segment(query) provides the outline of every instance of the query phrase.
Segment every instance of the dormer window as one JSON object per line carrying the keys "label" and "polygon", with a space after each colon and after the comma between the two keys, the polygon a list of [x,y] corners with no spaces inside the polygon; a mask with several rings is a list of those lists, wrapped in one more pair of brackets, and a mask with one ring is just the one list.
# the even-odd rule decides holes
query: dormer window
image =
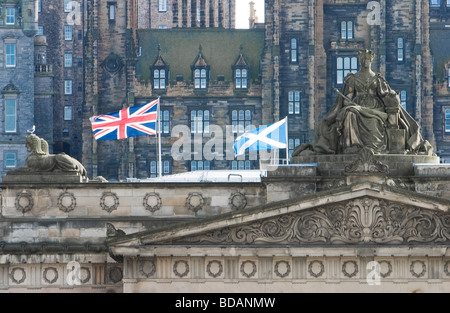
{"label": "dormer window", "polygon": [[235,88],[238,89],[247,89],[248,87],[249,71],[248,63],[242,53],[241,53],[238,58],[233,67],[235,84]]}
{"label": "dormer window", "polygon": [[161,55],[160,46],[158,47],[159,53],[158,51],[158,56],[151,68],[152,69],[153,89],[156,90],[164,90],[166,89],[169,73],[168,67]]}
{"label": "dormer window", "polygon": [[194,88],[197,89],[205,89],[207,88],[207,84],[210,76],[210,71],[209,66],[203,56],[201,50],[201,45],[200,47],[200,51],[198,56],[192,67],[193,72]]}

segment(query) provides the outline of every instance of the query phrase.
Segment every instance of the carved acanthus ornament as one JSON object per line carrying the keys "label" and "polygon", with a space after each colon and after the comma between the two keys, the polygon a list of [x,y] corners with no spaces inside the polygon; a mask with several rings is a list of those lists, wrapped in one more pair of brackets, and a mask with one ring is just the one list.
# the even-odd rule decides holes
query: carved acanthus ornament
{"label": "carved acanthus ornament", "polygon": [[369,197],[365,197],[342,203],[338,203],[313,209],[297,212],[233,227],[229,227],[191,237],[181,238],[172,242],[176,243],[255,244],[275,243],[282,244],[408,244],[413,242],[418,243],[437,243],[450,242],[450,213],[430,210]]}

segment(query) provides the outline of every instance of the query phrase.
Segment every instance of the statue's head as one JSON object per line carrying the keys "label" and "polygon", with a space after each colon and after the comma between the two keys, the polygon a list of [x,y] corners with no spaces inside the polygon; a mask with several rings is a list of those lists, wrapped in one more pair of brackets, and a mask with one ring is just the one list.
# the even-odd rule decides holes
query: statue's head
{"label": "statue's head", "polygon": [[363,50],[358,51],[358,56],[361,64],[362,64],[366,61],[369,61],[371,64],[375,57],[375,53],[371,50],[365,49]]}
{"label": "statue's head", "polygon": [[37,154],[42,155],[46,153],[42,150],[41,140],[39,137],[34,134],[29,134],[31,135],[26,136],[26,144],[27,150],[33,154]]}

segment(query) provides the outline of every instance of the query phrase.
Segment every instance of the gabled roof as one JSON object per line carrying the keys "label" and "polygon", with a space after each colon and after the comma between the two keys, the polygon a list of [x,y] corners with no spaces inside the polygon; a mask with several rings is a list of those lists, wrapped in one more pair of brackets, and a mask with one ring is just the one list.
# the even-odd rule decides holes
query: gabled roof
{"label": "gabled roof", "polygon": [[381,245],[406,245],[414,243],[429,244],[450,242],[450,215],[448,211],[450,201],[398,188],[370,183],[363,183],[274,203],[238,212],[234,212],[163,228],[110,238],[107,243],[112,249],[123,252],[123,248],[136,248],[146,246],[163,246],[186,245],[193,246],[212,245],[236,246],[273,244],[278,245]]}
{"label": "gabled roof", "polygon": [[172,80],[179,76],[183,76],[184,81],[190,81],[192,78],[192,73],[191,66],[199,54],[199,45],[203,46],[201,54],[206,59],[211,72],[211,80],[216,80],[218,76],[224,76],[226,81],[233,81],[232,67],[235,63],[239,53],[244,53],[250,70],[252,74],[252,79],[259,79],[260,73],[260,63],[264,48],[264,30],[248,29],[218,29],[214,28],[206,29],[178,29],[177,28],[164,30],[152,29],[141,29],[137,31],[139,39],[139,44],[142,48],[142,54],[138,58],[136,65],[136,75],[144,82],[150,80],[150,68],[158,56],[158,45],[160,45],[161,53],[167,65],[170,66]]}

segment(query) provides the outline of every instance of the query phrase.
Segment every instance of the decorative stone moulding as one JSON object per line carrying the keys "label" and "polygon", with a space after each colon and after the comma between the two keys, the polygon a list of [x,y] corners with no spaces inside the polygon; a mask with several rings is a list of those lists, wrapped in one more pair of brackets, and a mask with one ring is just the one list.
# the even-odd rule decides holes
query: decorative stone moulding
{"label": "decorative stone moulding", "polygon": [[312,277],[317,278],[321,277],[323,274],[325,270],[325,267],[322,261],[318,260],[313,260],[315,261],[311,261],[308,266],[308,272]]}
{"label": "decorative stone moulding", "polygon": [[237,192],[233,194],[232,194],[229,199],[229,203],[230,207],[234,210],[241,210],[245,208],[247,204],[247,200],[245,195],[243,193]]}
{"label": "decorative stone moulding", "polygon": [[17,210],[23,213],[25,213],[29,211],[33,208],[34,204],[33,198],[31,194],[26,192],[20,192],[16,197],[15,202],[15,206]]}
{"label": "decorative stone moulding", "polygon": [[58,200],[57,204],[60,210],[67,213],[74,210],[76,206],[76,199],[73,193],[66,192],[63,192],[58,196]]}
{"label": "decorative stone moulding", "polygon": [[48,267],[44,269],[43,274],[43,278],[46,283],[50,284],[54,284],[57,280],[59,276],[58,273],[57,269],[53,267]]}
{"label": "decorative stone moulding", "polygon": [[[392,265],[390,261],[381,260],[383,261],[379,261],[380,267],[380,275],[382,278],[386,278],[389,277],[392,272]],[[383,272],[383,270],[381,270],[385,267],[387,268],[387,270]],[[384,267],[383,265],[384,263],[385,265]]]}
{"label": "decorative stone moulding", "polygon": [[13,283],[14,282],[16,284],[20,284],[24,282],[26,278],[26,273],[24,269],[20,267],[15,267],[17,268],[13,268],[10,274],[10,277]]}
{"label": "decorative stone moulding", "polygon": [[275,263],[274,272],[276,275],[277,276],[281,278],[284,278],[290,274],[291,270],[291,268],[289,262],[284,260],[280,260]]}
{"label": "decorative stone moulding", "polygon": [[206,270],[209,276],[215,278],[220,277],[223,272],[223,266],[221,261],[215,260],[210,260],[207,265]]}
{"label": "decorative stone moulding", "polygon": [[251,278],[251,277],[255,276],[255,275],[257,271],[257,267],[254,261],[249,260],[245,260],[247,261],[242,262],[240,267],[240,271],[243,276],[247,278]]}
{"label": "decorative stone moulding", "polygon": [[174,274],[178,277],[182,278],[188,275],[189,271],[189,265],[187,261],[183,260],[178,260],[174,262],[173,269]]}
{"label": "decorative stone moulding", "polygon": [[412,261],[410,267],[410,272],[414,277],[419,278],[425,275],[426,271],[426,266],[424,262],[425,261],[418,260],[414,260],[416,261]]}
{"label": "decorative stone moulding", "polygon": [[119,199],[117,195],[115,193],[111,192],[104,192],[100,200],[100,204],[101,208],[109,213],[110,213],[115,210],[116,210],[119,204]]}
{"label": "decorative stone moulding", "polygon": [[152,192],[146,194],[143,200],[143,205],[145,209],[153,213],[161,209],[162,202],[161,198],[159,194],[154,192]]}
{"label": "decorative stone moulding", "polygon": [[147,278],[151,277],[152,276],[156,273],[156,266],[154,260],[140,260],[139,263],[139,273],[143,276]]}
{"label": "decorative stone moulding", "polygon": [[192,192],[191,194],[190,192],[186,200],[186,206],[188,210],[192,211],[196,214],[197,212],[203,208],[204,202],[204,200],[203,195],[197,192]]}
{"label": "decorative stone moulding", "polygon": [[111,282],[116,283],[120,282],[122,280],[123,276],[122,270],[120,267],[116,266],[112,267],[111,267],[108,272],[108,278],[109,278]]}
{"label": "decorative stone moulding", "polygon": [[358,272],[358,266],[356,262],[354,261],[344,261],[342,267],[342,272],[346,277],[351,278],[355,276]]}

